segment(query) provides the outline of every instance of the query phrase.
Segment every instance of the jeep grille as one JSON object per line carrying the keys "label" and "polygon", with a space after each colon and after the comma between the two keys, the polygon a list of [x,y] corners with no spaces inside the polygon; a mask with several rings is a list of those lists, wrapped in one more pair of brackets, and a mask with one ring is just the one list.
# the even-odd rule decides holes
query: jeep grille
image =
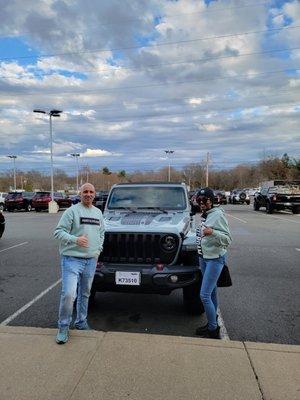
{"label": "jeep grille", "polygon": [[[127,264],[155,264],[159,263],[166,264],[172,264],[174,261],[177,254],[180,241],[180,237],[172,233],[120,233],[106,232],[105,235],[104,248],[100,259],[104,262],[108,263]],[[167,246],[163,247],[162,244],[166,236],[169,241],[174,242],[174,248],[171,249]]]}

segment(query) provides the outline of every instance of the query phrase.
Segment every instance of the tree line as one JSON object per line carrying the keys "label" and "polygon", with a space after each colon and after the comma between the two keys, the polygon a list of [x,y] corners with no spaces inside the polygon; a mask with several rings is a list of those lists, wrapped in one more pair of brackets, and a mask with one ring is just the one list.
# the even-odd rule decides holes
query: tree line
{"label": "tree line", "polygon": [[[209,171],[209,186],[215,189],[219,189],[230,190],[235,188],[258,187],[261,182],[267,180],[300,180],[300,159],[292,158],[285,153],[282,157],[268,157],[260,161],[256,165],[240,164],[233,168],[227,169],[217,170],[212,167]],[[95,186],[96,190],[109,190],[113,184],[122,182],[163,181],[168,181],[168,166],[157,171],[136,171],[129,173],[124,169],[117,172],[110,171],[107,165],[96,171],[86,166],[79,171],[79,184],[89,181]],[[179,170],[171,167],[170,172],[171,182],[185,182],[191,190],[206,186],[206,165],[203,163],[190,163]],[[50,176],[35,170],[27,171],[16,170],[16,176],[17,188],[28,191],[45,190],[50,190]],[[67,175],[66,172],[57,168],[54,172],[54,182],[55,190],[64,190],[71,193],[76,191],[76,176]],[[8,172],[0,174],[0,191],[8,191],[13,188],[14,176],[14,170],[9,170]]]}

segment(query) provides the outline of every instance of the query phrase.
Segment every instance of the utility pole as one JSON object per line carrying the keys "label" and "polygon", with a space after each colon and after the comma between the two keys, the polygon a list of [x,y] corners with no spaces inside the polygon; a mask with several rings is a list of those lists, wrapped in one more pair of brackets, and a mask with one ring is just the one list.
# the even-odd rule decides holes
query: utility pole
{"label": "utility pole", "polygon": [[171,178],[170,169],[171,165],[170,156],[171,155],[174,153],[174,150],[164,150],[167,156],[168,160],[168,181],[169,183]]}
{"label": "utility pole", "polygon": [[13,160],[14,170],[14,191],[16,191],[16,168],[15,161],[17,157],[16,155],[8,155],[7,157]]}
{"label": "utility pole", "polygon": [[71,153],[70,155],[76,159],[76,185],[77,195],[79,192],[79,172],[78,157],[80,157],[80,154],[78,153]]}
{"label": "utility pole", "polygon": [[209,183],[209,163],[210,159],[209,156],[209,152],[207,152],[206,163],[206,187],[208,187]]}

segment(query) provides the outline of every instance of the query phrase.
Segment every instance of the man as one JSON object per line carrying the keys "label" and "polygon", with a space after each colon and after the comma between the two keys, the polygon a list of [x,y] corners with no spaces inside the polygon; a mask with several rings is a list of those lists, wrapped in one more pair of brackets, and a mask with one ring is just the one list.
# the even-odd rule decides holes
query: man
{"label": "man", "polygon": [[89,328],[87,321],[88,301],[97,263],[98,257],[102,250],[104,238],[104,223],[101,211],[92,204],[95,197],[95,189],[93,185],[89,183],[85,183],[80,190],[81,202],[67,209],[63,214],[54,232],[54,237],[60,241],[60,245],[62,280],[62,289],[59,308],[58,331],[56,338],[57,344],[63,344],[67,342],[69,338],[69,328],[72,318],[74,302],[77,295],[75,328],[81,330],[88,330]]}
{"label": "man", "polygon": [[227,252],[227,248],[230,244],[232,240],[227,221],[224,211],[219,207],[214,207],[214,191],[208,187],[200,190],[197,194],[196,200],[199,205],[202,212],[202,220],[196,232],[198,254],[199,254],[200,267],[202,274],[202,282],[200,291],[200,295],[205,311],[208,323],[205,326],[197,328],[196,334],[202,337],[220,339],[220,328],[217,322],[217,310],[218,306],[217,295],[217,282],[225,262],[225,257]]}

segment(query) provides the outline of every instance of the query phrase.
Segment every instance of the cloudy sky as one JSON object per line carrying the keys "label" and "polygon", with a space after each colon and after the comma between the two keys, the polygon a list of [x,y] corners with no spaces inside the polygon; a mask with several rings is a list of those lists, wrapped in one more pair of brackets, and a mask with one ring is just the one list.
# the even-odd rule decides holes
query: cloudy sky
{"label": "cloudy sky", "polygon": [[49,116],[32,112],[38,108],[44,110],[58,109],[63,111],[60,118],[53,118],[53,145],[54,165],[73,175],[76,163],[70,153],[80,153],[79,165],[97,169],[106,166],[114,171],[153,170],[169,165],[164,150],[173,150],[171,162],[177,169],[189,163],[203,161],[209,151],[212,167],[217,168],[229,168],[241,163],[254,163],[266,156],[280,156],[285,152],[294,157],[300,157],[300,0],[90,0],[0,0],[0,173],[12,168],[12,161],[6,155],[17,155],[16,166],[20,169],[37,169],[46,173],[50,170],[50,149]]}

